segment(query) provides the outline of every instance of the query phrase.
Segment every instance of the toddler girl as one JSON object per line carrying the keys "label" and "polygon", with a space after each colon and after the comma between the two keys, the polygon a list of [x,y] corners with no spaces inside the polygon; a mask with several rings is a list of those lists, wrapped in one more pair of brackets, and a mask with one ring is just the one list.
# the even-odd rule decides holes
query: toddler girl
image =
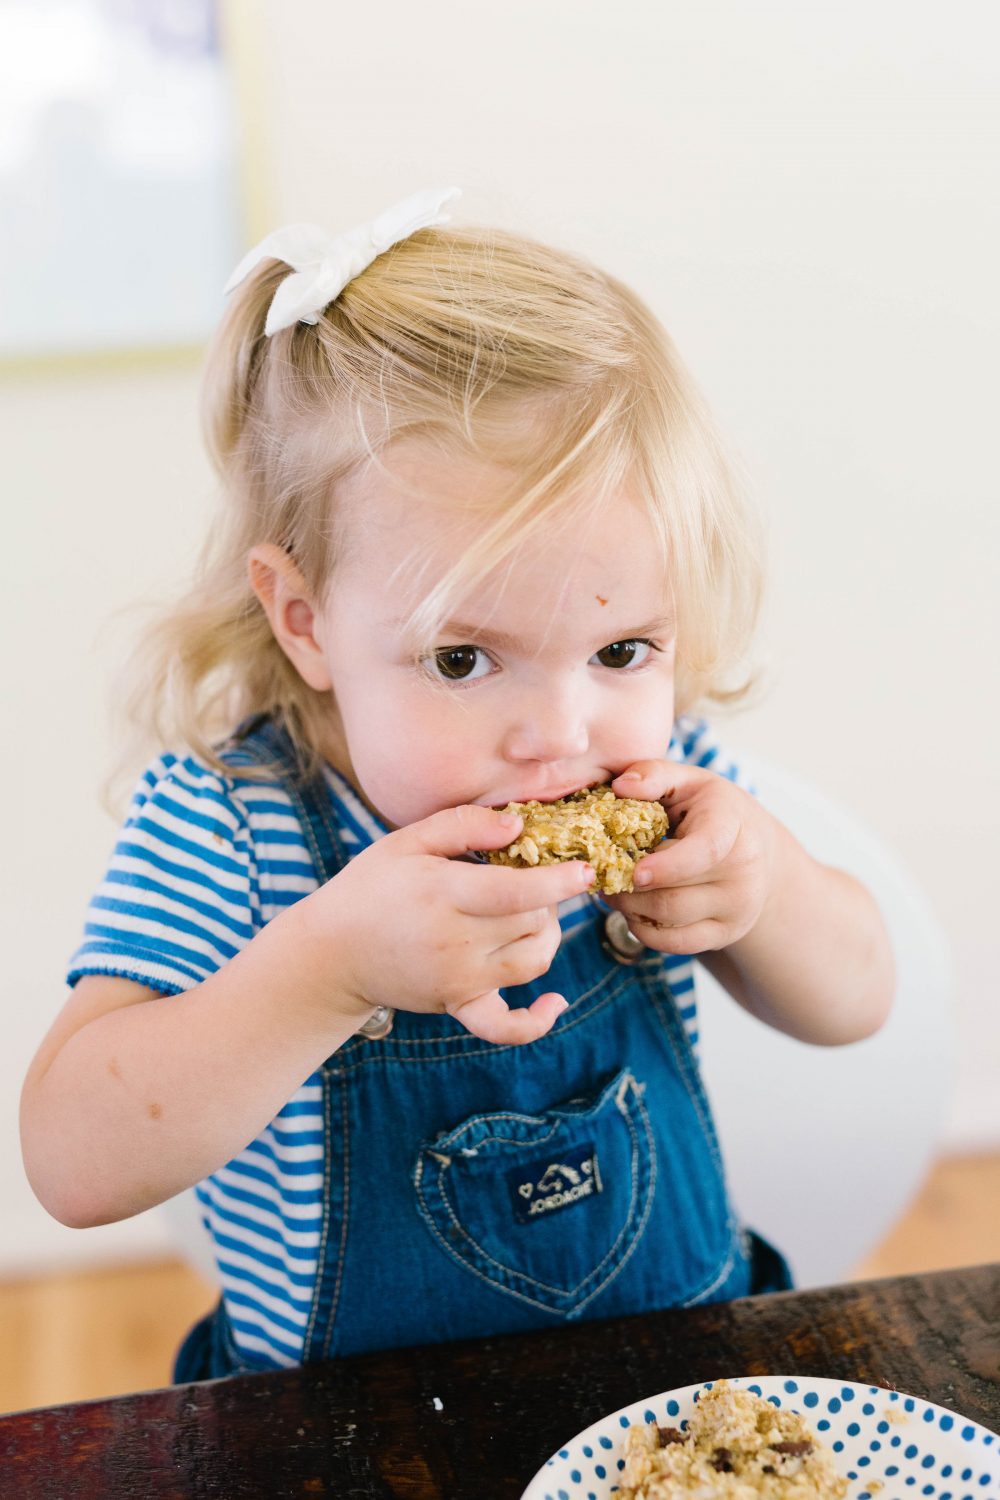
{"label": "toddler girl", "polygon": [[[197,587],[155,634],[140,682],[164,749],[144,773],[68,974],[72,993],[30,1067],[22,1105],[25,1164],[42,1203],[63,1222],[84,1227],[132,1215],[195,1185],[224,1288],[218,1309],[188,1336],[174,1372],[182,1380],[460,1336],[479,1336],[741,1295],[789,1284],[783,1259],[734,1216],[697,1065],[692,954],[762,1021],[810,1042],[842,1044],[877,1028],[891,1000],[891,955],[874,901],[851,877],[817,864],[752,797],[694,709],[739,692],[759,591],[754,531],[706,411],[659,322],[625,285],[577,258],[512,234],[446,225],[448,193],[419,195],[337,241],[303,225],[273,234],[242,265],[206,370],[206,424],[225,499]],[[609,782],[619,795],[662,801],[672,836],[636,865],[634,893],[596,899],[583,861],[512,870],[475,857],[513,842],[521,823],[498,808]]]}

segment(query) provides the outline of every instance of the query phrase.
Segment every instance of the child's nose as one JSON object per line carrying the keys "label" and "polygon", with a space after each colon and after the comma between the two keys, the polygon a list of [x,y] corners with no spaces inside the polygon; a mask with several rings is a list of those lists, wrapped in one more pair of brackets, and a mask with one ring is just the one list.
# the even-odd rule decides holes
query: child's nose
{"label": "child's nose", "polygon": [[510,725],[505,736],[504,751],[506,758],[516,761],[548,762],[571,759],[585,753],[589,745],[589,729],[578,704],[574,705],[557,694],[535,698],[514,723]]}

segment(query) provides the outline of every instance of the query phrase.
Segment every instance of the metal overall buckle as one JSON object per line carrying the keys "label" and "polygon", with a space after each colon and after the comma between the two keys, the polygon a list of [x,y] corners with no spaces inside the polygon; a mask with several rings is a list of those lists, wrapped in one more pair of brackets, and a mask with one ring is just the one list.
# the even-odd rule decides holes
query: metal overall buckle
{"label": "metal overall buckle", "polygon": [[384,1005],[380,1005],[375,1008],[372,1014],[364,1024],[358,1028],[358,1034],[372,1040],[381,1039],[388,1035],[393,1028],[395,1012],[394,1008]]}
{"label": "metal overall buckle", "polygon": [[601,941],[603,949],[619,963],[625,965],[633,965],[641,960],[647,952],[645,944],[631,932],[628,926],[626,917],[619,911],[611,911],[605,919]]}

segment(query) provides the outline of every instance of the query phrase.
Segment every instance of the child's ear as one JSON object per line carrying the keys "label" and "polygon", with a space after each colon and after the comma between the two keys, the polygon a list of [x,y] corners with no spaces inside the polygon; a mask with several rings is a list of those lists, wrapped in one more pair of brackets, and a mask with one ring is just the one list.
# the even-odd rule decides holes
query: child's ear
{"label": "child's ear", "polygon": [[317,691],[328,691],[332,684],[321,644],[317,638],[315,608],[305,581],[290,555],[275,544],[262,544],[253,548],[248,555],[248,573],[251,586],[267,616],[277,642],[307,684]]}

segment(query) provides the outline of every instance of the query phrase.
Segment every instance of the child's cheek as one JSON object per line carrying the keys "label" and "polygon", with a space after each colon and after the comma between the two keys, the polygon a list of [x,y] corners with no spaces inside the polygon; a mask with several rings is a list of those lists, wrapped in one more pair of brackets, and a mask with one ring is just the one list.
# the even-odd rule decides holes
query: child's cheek
{"label": "child's cheek", "polygon": [[403,738],[397,741],[401,753],[384,754],[362,766],[355,766],[361,788],[370,802],[393,827],[402,827],[420,821],[439,811],[477,799],[469,780],[470,767],[467,760],[445,745],[425,750],[421,746]]}

